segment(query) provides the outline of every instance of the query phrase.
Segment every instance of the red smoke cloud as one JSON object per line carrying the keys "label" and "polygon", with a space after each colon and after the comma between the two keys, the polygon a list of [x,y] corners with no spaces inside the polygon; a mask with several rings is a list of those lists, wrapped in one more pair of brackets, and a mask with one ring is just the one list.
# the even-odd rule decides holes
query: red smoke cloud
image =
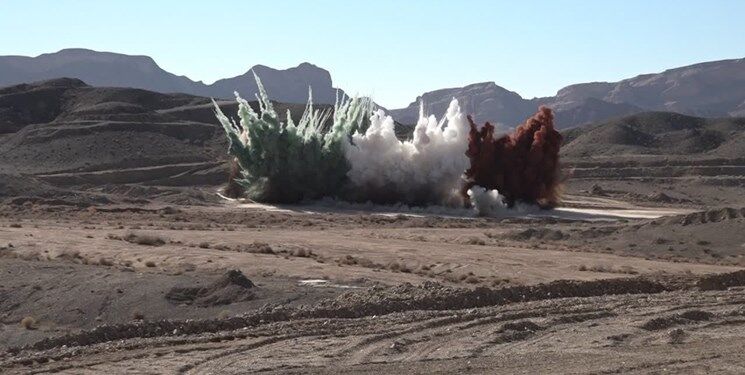
{"label": "red smoke cloud", "polygon": [[470,160],[470,167],[466,172],[466,182],[461,192],[468,203],[469,198],[466,192],[475,185],[490,189],[495,189],[506,198],[507,202],[511,207],[516,201],[536,203],[543,208],[555,207],[559,201],[562,181],[559,162],[559,153],[562,137],[560,133],[554,129],[552,110],[542,105],[536,114],[517,127],[513,133],[494,139],[494,127],[488,122],[479,130],[469,115],[468,119],[470,124],[469,145],[466,154]]}

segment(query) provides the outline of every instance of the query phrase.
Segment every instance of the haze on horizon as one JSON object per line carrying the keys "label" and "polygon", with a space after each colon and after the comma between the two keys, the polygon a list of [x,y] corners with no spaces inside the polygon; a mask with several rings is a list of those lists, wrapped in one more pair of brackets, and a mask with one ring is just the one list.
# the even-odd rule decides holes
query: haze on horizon
{"label": "haze on horizon", "polygon": [[220,1],[206,3],[167,1],[33,1],[8,0],[0,2],[0,55],[37,55],[67,48],[83,48],[152,57],[165,70],[207,83],[241,74],[257,63],[282,69],[307,61],[330,71],[335,85],[353,94],[369,95],[386,108],[404,107],[423,92],[490,80],[527,98],[554,95],[558,89],[576,82],[611,81],[705,61],[745,57],[745,30],[739,18],[745,13],[745,2],[733,0],[716,1],[680,1],[673,5],[660,1],[606,1],[589,3],[577,0],[532,2],[528,5],[505,1],[377,1],[364,5],[360,2],[338,1],[305,2],[295,1],[250,2]]}

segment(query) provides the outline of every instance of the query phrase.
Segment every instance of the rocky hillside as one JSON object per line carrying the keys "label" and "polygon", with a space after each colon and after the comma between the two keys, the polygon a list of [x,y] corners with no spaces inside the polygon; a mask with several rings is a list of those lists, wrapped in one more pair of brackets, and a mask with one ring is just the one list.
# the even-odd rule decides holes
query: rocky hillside
{"label": "rocky hillside", "polygon": [[419,97],[406,108],[391,110],[390,114],[398,121],[404,124],[415,124],[418,119],[420,104],[423,104],[425,113],[434,114],[439,118],[444,114],[453,98],[457,98],[464,113],[470,114],[478,121],[490,121],[495,125],[505,130],[521,122],[537,108],[534,104],[523,99],[519,94],[505,89],[492,82],[484,82],[458,88],[443,89],[425,93]]}

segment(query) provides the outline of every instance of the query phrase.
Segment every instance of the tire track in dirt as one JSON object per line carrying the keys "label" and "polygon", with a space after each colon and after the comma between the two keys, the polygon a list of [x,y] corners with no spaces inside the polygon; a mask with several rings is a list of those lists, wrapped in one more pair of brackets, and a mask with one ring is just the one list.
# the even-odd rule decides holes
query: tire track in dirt
{"label": "tire track in dirt", "polygon": [[[632,354],[618,356],[624,358],[691,342],[693,352],[679,361],[701,362],[705,355],[694,355],[710,337],[728,328],[734,337],[745,338],[745,325],[732,323],[745,314],[745,310],[732,307],[745,305],[745,288],[703,292],[694,289],[695,279],[689,281],[686,287],[671,288],[663,280],[647,284],[638,280],[605,280],[615,288],[598,282],[552,283],[533,287],[507,288],[499,290],[459,290],[431,285],[419,288],[408,286],[390,288],[367,294],[351,294],[323,303],[311,310],[273,308],[255,316],[213,321],[151,322],[120,328],[135,334],[128,337],[108,334],[118,332],[112,328],[95,330],[53,340],[44,340],[31,347],[0,355],[0,369],[6,373],[61,370],[111,371],[115,368],[133,370],[155,369],[159,372],[200,373],[214,371],[229,373],[252,371],[288,371],[294,369],[312,369],[322,372],[344,371],[387,362],[417,366],[423,362],[442,361],[443,366],[467,358],[489,359],[507,355],[536,355],[546,361],[558,353],[611,353],[605,348],[620,347]],[[663,323],[659,329],[643,329],[654,318]],[[181,324],[180,335],[172,335],[168,328]],[[679,339],[667,330],[684,329]],[[595,370],[610,370],[615,361]],[[650,360],[645,366],[654,366],[661,361]],[[700,311],[681,316],[677,311]],[[192,359],[188,364],[183,361],[185,353]],[[630,293],[620,293],[623,284]]]}

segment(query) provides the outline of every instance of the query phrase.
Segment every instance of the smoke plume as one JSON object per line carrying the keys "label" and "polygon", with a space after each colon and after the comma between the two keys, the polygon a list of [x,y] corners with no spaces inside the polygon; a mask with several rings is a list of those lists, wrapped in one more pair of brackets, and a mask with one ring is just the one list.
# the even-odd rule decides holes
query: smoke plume
{"label": "smoke plume", "polygon": [[370,201],[378,203],[401,203],[417,205],[430,204],[452,205],[460,202],[458,191],[461,184],[463,172],[468,167],[468,159],[465,154],[469,129],[465,117],[461,112],[457,100],[452,100],[443,119],[439,121],[433,116],[426,117],[422,109],[411,140],[399,141],[394,131],[394,120],[379,110],[372,115],[370,125],[364,133],[358,132],[353,135],[347,146],[345,155],[352,166],[348,174],[352,188],[348,198],[355,201]]}
{"label": "smoke plume", "polygon": [[559,203],[561,181],[559,159],[559,151],[562,140],[560,133],[554,129],[552,111],[546,107],[541,107],[537,113],[523,124],[518,126],[512,134],[495,138],[493,126],[487,122],[484,126],[479,128],[469,115],[470,130],[467,155],[470,161],[470,168],[465,172],[466,182],[461,191],[464,199],[469,200],[468,190],[476,186],[489,190],[497,190],[504,198],[506,204],[511,207],[518,201],[529,203],[536,203],[543,208],[551,208]]}
{"label": "smoke plume", "polygon": [[237,93],[239,123],[232,122],[215,103],[215,112],[230,142],[229,152],[234,158],[230,179],[235,182],[225,192],[230,196],[244,194],[252,200],[271,203],[291,203],[328,198],[351,202],[460,207],[473,207],[480,215],[490,215],[521,202],[548,208],[558,204],[560,179],[558,152],[563,137],[553,128],[553,115],[550,109],[543,107],[511,134],[496,138],[494,126],[488,123],[480,127],[462,113],[457,100],[453,99],[444,117],[439,121],[433,116],[425,116],[422,109],[411,140],[398,140],[395,131],[395,121],[381,110],[374,110],[371,100],[358,98],[337,100],[333,113],[313,109],[311,100],[298,124],[294,124],[288,112],[286,122],[281,122],[257,76],[259,111],[258,115]]}
{"label": "smoke plume", "polygon": [[364,131],[369,123],[369,115],[372,109],[371,101],[366,99],[338,99],[333,114],[333,123],[329,130],[324,129],[331,113],[313,109],[311,100],[298,124],[294,123],[288,111],[285,123],[281,122],[271,103],[259,78],[255,76],[259,92],[256,96],[260,106],[260,114],[256,113],[245,100],[236,93],[236,99],[239,103],[238,114],[241,121],[237,124],[226,116],[214,101],[216,115],[225,131],[229,141],[229,153],[237,159],[242,178],[234,180],[243,187],[248,198],[256,201],[275,203],[290,203],[338,195],[346,184],[350,166],[344,154],[345,143],[352,132]]}

